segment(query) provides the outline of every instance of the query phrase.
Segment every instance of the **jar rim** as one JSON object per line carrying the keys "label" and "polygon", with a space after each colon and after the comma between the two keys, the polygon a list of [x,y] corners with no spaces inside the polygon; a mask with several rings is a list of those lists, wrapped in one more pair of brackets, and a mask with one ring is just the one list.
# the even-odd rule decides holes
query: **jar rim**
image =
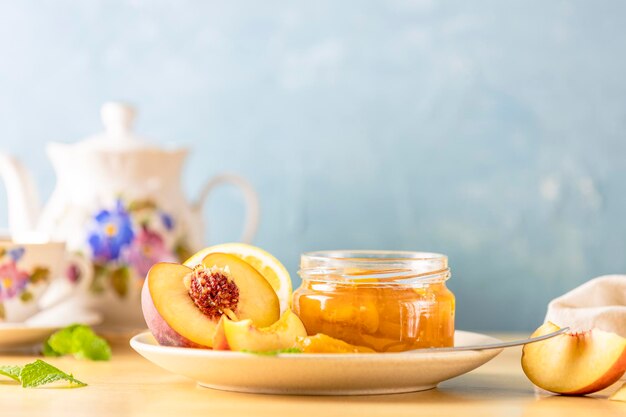
{"label": "jar rim", "polygon": [[430,252],[375,250],[329,250],[302,253],[299,274],[304,279],[331,282],[343,281],[352,282],[364,282],[373,281],[379,284],[383,282],[390,282],[397,283],[409,280],[413,282],[416,280],[432,282],[439,282],[444,281],[450,277],[447,255]]}

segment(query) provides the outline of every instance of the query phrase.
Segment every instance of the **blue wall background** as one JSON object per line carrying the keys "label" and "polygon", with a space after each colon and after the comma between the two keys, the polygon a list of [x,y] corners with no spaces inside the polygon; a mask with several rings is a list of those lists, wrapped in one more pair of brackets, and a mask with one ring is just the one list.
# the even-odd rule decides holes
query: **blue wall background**
{"label": "blue wall background", "polygon": [[[440,251],[449,254],[454,274],[450,284],[458,299],[458,328],[484,330],[529,330],[541,323],[549,299],[599,274],[626,270],[626,157],[626,3],[615,1],[387,1],[229,2],[138,0],[108,1],[0,1],[0,147],[20,156],[33,170],[44,197],[50,194],[55,179],[42,147],[48,141],[74,141],[100,130],[99,107],[103,101],[120,98],[135,103],[140,109],[137,131],[157,141],[193,147],[184,176],[189,197],[196,195],[205,179],[224,170],[240,172],[250,178],[262,196],[262,225],[255,243],[278,255],[292,272],[295,281],[299,253],[308,250],[338,248],[378,248]],[[244,204],[236,191],[226,188],[213,195],[206,209],[211,243],[237,239]],[[0,227],[6,227],[6,196],[0,191]]]}

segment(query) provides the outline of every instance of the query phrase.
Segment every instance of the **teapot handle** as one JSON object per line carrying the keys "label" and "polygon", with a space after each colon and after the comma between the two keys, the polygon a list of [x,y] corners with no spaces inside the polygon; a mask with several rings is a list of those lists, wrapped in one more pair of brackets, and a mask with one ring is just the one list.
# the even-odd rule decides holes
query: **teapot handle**
{"label": "teapot handle", "polygon": [[212,178],[206,183],[201,192],[197,201],[194,205],[194,210],[200,213],[205,202],[211,192],[218,186],[224,184],[231,184],[240,189],[243,195],[246,206],[246,214],[243,232],[242,236],[240,240],[245,243],[250,243],[254,237],[258,229],[259,213],[259,198],[257,193],[248,180],[238,175],[226,173],[220,174]]}

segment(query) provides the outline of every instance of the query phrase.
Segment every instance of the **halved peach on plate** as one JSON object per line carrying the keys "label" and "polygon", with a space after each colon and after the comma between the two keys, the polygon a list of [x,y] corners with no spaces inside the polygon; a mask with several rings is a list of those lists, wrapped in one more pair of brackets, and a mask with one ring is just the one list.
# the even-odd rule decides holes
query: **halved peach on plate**
{"label": "halved peach on plate", "polygon": [[169,263],[160,263],[153,266],[147,275],[142,292],[142,304],[145,320],[158,343],[169,346],[196,347],[212,347],[214,337],[220,318],[225,314],[237,319],[248,319],[256,325],[262,327],[271,325],[278,320],[280,308],[278,298],[271,286],[257,270],[236,256],[220,253],[210,253],[195,268]]}

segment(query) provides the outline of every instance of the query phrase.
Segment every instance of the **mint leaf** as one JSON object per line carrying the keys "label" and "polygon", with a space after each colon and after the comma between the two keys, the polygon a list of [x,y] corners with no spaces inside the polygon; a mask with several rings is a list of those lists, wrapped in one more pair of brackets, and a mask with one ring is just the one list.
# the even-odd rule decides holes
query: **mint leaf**
{"label": "mint leaf", "polygon": [[22,367],[18,366],[0,366],[0,375],[6,376],[16,381],[20,382],[20,376],[22,369]]}
{"label": "mint leaf", "polygon": [[294,347],[290,348],[287,348],[274,350],[264,351],[242,350],[241,352],[247,353],[264,356],[275,356],[279,354],[287,353],[292,354],[297,353],[301,353],[303,352],[299,349]]}
{"label": "mint leaf", "polygon": [[46,362],[37,359],[35,362],[25,365],[22,369],[19,377],[23,388],[32,388],[58,381],[63,380],[68,382],[71,386],[80,387],[88,385],[76,379],[70,374],[64,372]]}
{"label": "mint leaf", "polygon": [[74,378],[71,374],[67,374],[55,367],[41,360],[37,360],[24,366],[0,366],[0,374],[8,377],[16,381],[21,383],[22,387],[27,388],[36,387],[58,381],[63,380],[68,382],[71,387],[80,387],[88,385]]}
{"label": "mint leaf", "polygon": [[43,356],[50,357],[56,357],[61,356],[61,354],[57,352],[52,348],[48,342],[48,340],[46,340],[43,345],[43,349],[42,352]]}
{"label": "mint leaf", "polygon": [[[59,356],[72,353],[72,339],[73,341],[72,335],[75,329],[81,325],[74,324],[57,331],[48,338],[44,344],[44,356]],[[45,354],[47,350],[50,355]]]}
{"label": "mint leaf", "polygon": [[68,354],[72,354],[79,359],[88,359],[96,361],[111,359],[111,349],[108,343],[102,338],[96,335],[90,327],[78,324],[74,324],[58,331],[51,335],[44,344],[43,351],[44,356],[59,356]]}
{"label": "mint leaf", "polygon": [[107,341],[95,334],[92,329],[86,326],[80,326],[75,328],[72,334],[72,352],[76,358],[83,359],[88,359],[96,361],[105,361],[111,359],[111,349]]}

